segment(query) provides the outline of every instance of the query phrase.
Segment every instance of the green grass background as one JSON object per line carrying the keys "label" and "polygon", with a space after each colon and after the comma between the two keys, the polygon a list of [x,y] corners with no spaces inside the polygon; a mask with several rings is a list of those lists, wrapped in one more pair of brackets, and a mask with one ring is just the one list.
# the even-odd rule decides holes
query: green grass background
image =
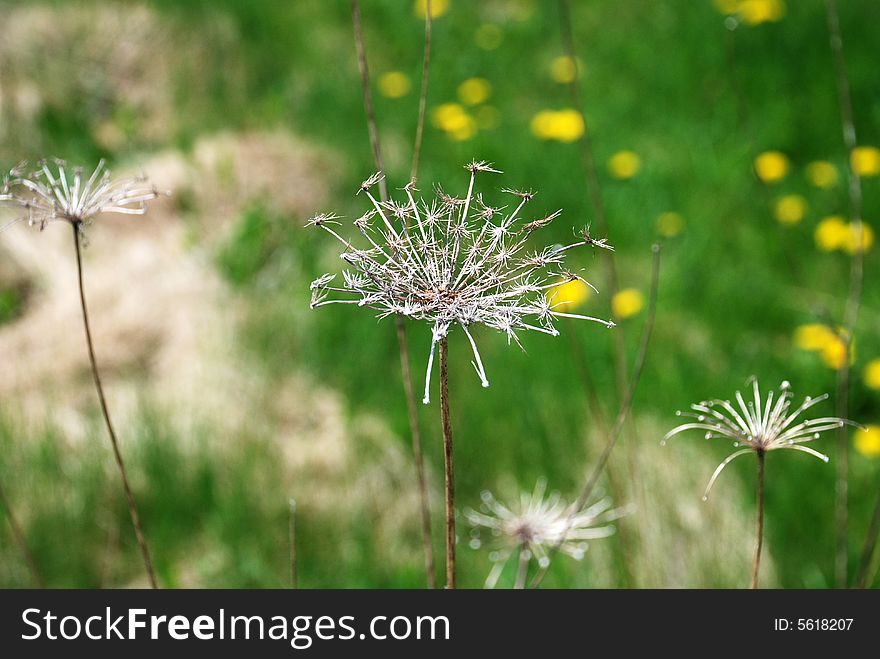
{"label": "green grass background", "polygon": [[[686,218],[685,231],[665,244],[656,331],[634,407],[636,423],[623,440],[632,452],[659,441],[658,430],[675,423],[674,411],[704,397],[731,395],[753,373],[768,387],[788,378],[801,394],[834,391],[835,373],[791,342],[795,327],[826,314],[841,319],[850,268],[846,255],[817,252],[811,235],[821,216],[849,213],[845,184],[824,192],[807,186],[802,169],[813,159],[831,160],[843,174],[846,162],[822,1],[789,1],[783,21],[729,31],[710,0],[574,2],[573,28],[585,71],[581,84],[621,285],[647,291],[656,215],[673,210]],[[5,163],[50,152],[74,161],[117,160],[171,146],[186,150],[203,133],[283,126],[334,154],[325,174],[333,189],[331,210],[350,217],[363,212],[356,185],[372,171],[347,2],[236,0],[157,0],[147,4],[187,32],[219,20],[231,21],[239,47],[245,87],[226,84],[224,54],[200,74],[209,94],[193,94],[186,79],[176,82],[176,128],[169,144],[130,140],[110,154],[92,138],[89,103],[43,109],[37,134],[22,136],[15,152],[0,152]],[[420,177],[457,191],[467,183],[462,164],[474,157],[494,162],[505,171],[504,186],[537,188],[534,213],[564,208],[563,220],[546,229],[544,239],[561,241],[592,219],[577,145],[538,141],[528,122],[538,110],[569,107],[567,88],[549,78],[549,64],[562,50],[555,2],[452,1],[450,11],[436,21],[428,107],[455,100],[457,86],[472,75],[490,79],[501,124],[462,143],[427,124]],[[306,217],[278,217],[268,204],[253,200],[214,263],[249,306],[241,333],[261,377],[272,379],[302,369],[344,395],[348,414],[379,413],[406,443],[408,434],[392,323],[346,307],[308,311],[308,281],[336,265],[329,237],[297,229]],[[287,572],[287,509],[281,467],[270,442],[258,437],[218,456],[207,428],[203,437],[180,440],[155,410],[145,409],[130,452],[145,523],[164,583],[179,583],[174,556],[196,555],[200,582],[209,586],[284,586]],[[512,479],[528,490],[540,476],[565,493],[576,492],[594,450],[586,440],[591,422],[567,337],[525,336],[525,354],[491,332],[477,332],[492,387],[480,389],[462,335],[452,335],[451,382],[457,446],[459,502],[474,506],[481,490]],[[28,506],[26,534],[48,583],[60,586],[123,584],[139,572],[114,474],[103,468],[105,438],[95,416],[93,447],[70,451],[49,421],[43,432],[21,435],[12,419],[0,426],[0,477],[11,500]],[[816,446],[832,456],[831,466],[789,452],[769,456],[768,542],[782,587],[830,586],[833,561],[834,445],[829,437]],[[419,562],[391,565],[367,518],[328,519],[305,512],[300,521],[300,575],[303,586],[420,586]],[[875,32],[880,6],[868,0],[839,3],[859,142],[880,145],[880,83]],[[403,0],[365,0],[363,10],[371,71],[403,70],[419,85],[423,23]],[[875,250],[866,254],[864,307],[859,326],[851,415],[862,422],[880,422],[879,394],[863,387],[860,366],[880,354]],[[414,91],[398,100],[374,96],[391,189],[406,183],[418,98]],[[583,323],[562,327],[581,344],[608,412],[616,410],[610,331]],[[878,462],[852,455],[850,564],[854,567],[878,486]],[[793,166],[788,178],[768,189],[753,174],[752,159],[768,148],[786,152]],[[810,208],[802,223],[784,228],[772,218],[771,200],[786,192],[805,195]],[[121,550],[107,578],[96,556],[107,539],[98,514],[110,498]],[[557,587],[596,584],[588,561],[558,561],[547,582]],[[570,261],[601,288],[589,307],[605,316],[610,312],[599,257],[580,251]],[[1,585],[27,585],[6,524],[0,525]],[[633,180],[617,181],[606,174],[606,159],[621,148],[637,151],[644,165]],[[430,463],[441,470],[437,408],[420,409]],[[423,372],[430,336],[427,327],[411,326],[411,353],[418,380]],[[486,558],[462,548],[464,584],[479,586],[487,568]],[[724,457],[727,448],[684,437],[666,450]],[[504,35],[499,49],[485,52],[473,40],[477,25],[497,24]],[[880,179],[864,180],[865,220],[873,224],[880,209]],[[727,473],[751,492],[754,465],[744,459]],[[632,360],[644,315],[621,324]],[[0,291],[0,323],[14,320],[15,292]],[[720,493],[708,505],[750,507],[753,498],[730,502]],[[526,20],[514,18],[513,6],[532,7]],[[622,575],[612,575],[602,583],[627,584]],[[738,585],[709,578],[701,585]]]}

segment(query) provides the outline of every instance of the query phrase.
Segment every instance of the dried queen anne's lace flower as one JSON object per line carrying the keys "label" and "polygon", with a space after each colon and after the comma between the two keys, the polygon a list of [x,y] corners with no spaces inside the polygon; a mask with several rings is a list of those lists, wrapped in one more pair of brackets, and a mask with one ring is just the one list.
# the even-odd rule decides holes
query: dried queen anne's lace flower
{"label": "dried queen anne's lace flower", "polygon": [[42,231],[50,222],[67,221],[77,227],[81,235],[84,228],[100,213],[115,213],[141,215],[145,213],[145,203],[159,196],[160,192],[143,177],[124,177],[114,179],[102,159],[88,178],[84,180],[82,167],[76,167],[70,172],[63,160],[54,160],[55,172],[46,161],[39,162],[36,170],[29,174],[24,173],[25,163],[20,164],[5,177],[0,195],[0,202],[23,209],[24,214],[5,225],[1,230],[22,221],[27,221],[30,226],[38,226]]}
{"label": "dried queen anne's lace flower", "polygon": [[537,483],[532,493],[522,492],[517,506],[509,507],[496,500],[490,492],[483,491],[480,511],[469,510],[464,513],[474,531],[470,546],[477,548],[481,547],[480,529],[489,530],[496,546],[490,555],[493,565],[486,582],[487,589],[495,586],[508,559],[517,551],[524,552],[523,559],[528,560],[534,557],[540,567],[548,567],[550,560],[548,552],[556,549],[578,560],[582,559],[588,546],[586,541],[607,537],[616,532],[611,522],[633,511],[630,507],[611,509],[611,499],[607,497],[579,511],[563,501],[558,492],[553,492],[545,498],[546,481],[541,479]]}
{"label": "dried queen anne's lace flower", "polygon": [[828,398],[827,393],[814,398],[807,396],[798,407],[790,411],[793,397],[789,381],[783,381],[774,405],[774,391],[769,391],[763,404],[757,379],[751,378],[754,400],[746,403],[739,390],[735,395],[737,407],[728,400],[713,400],[692,404],[690,412],[677,411],[676,416],[690,417],[694,419],[673,429],[664,436],[662,444],[675,435],[688,430],[704,430],[706,439],[724,438],[732,439],[736,448],[743,447],[730,455],[715,469],[705,490],[703,500],[707,499],[711,489],[720,474],[728,464],[738,457],[753,452],[765,453],[773,450],[788,449],[804,452],[828,463],[829,457],[803,444],[819,438],[821,433],[848,425],[863,428],[860,424],[835,417],[819,417],[800,421],[799,417],[812,407]]}
{"label": "dried queen anne's lace flower", "polygon": [[380,318],[395,314],[432,323],[432,340],[425,381],[424,403],[429,403],[429,386],[436,345],[446,337],[454,324],[462,327],[474,354],[473,365],[484,387],[488,387],[488,378],[469,326],[480,324],[505,333],[509,340],[521,345],[516,332],[529,329],[555,336],[554,318],[562,317],[591,320],[612,328],[615,323],[597,318],[556,310],[567,301],[548,298],[545,292],[563,282],[582,278],[561,267],[566,251],[584,245],[610,248],[604,240],[595,241],[585,229],[573,244],[553,246],[523,254],[529,235],[553,221],[561,211],[518,226],[523,208],[535,196],[533,192],[504,189],[515,201],[511,212],[489,206],[474,189],[476,172],[501,173],[486,162],[474,162],[465,166],[471,173],[466,197],[456,198],[436,188],[436,198],[429,203],[416,197],[417,190],[412,182],[404,188],[406,202],[379,202],[370,191],[384,176],[378,172],[363,182],[360,189],[369,199],[373,208],[353,222],[367,243],[360,249],[337,232],[339,216],[328,214],[314,216],[307,225],[320,227],[336,238],[346,249],[340,256],[352,269],[344,272],[340,284],[332,273],[323,275],[311,283],[313,309],[329,304],[354,304],[378,310]]}

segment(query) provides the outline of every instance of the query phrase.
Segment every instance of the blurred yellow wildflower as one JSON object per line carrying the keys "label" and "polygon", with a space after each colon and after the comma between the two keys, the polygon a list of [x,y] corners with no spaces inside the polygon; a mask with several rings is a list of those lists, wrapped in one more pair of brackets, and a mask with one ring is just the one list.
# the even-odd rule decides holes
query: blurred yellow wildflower
{"label": "blurred yellow wildflower", "polygon": [[489,81],[483,78],[474,77],[466,80],[458,86],[457,93],[460,100],[467,105],[478,105],[485,102],[491,96],[491,85]]}
{"label": "blurred yellow wildflower", "polygon": [[446,132],[447,136],[456,141],[464,141],[472,138],[477,133],[477,126],[473,117],[460,105],[456,103],[445,103],[434,109],[432,113],[432,121],[437,127]]}
{"label": "blurred yellow wildflower", "polygon": [[776,200],[774,211],[775,217],[780,223],[788,225],[796,224],[802,220],[807,210],[807,204],[805,199],[799,195],[786,195]]}
{"label": "blurred yellow wildflower", "polygon": [[[841,369],[845,365],[847,350],[847,345],[842,335],[832,332],[832,337],[822,348],[820,353],[822,360],[826,366],[835,370]],[[850,363],[854,363],[855,351],[854,342],[849,345],[850,357]]]}
{"label": "blurred yellow wildflower", "polygon": [[773,22],[781,20],[784,16],[785,12],[785,6],[782,0],[741,0],[736,8],[736,12],[745,24],[756,25],[766,22]]}
{"label": "blurred yellow wildflower", "polygon": [[[431,18],[437,18],[443,15],[448,11],[450,3],[449,0],[431,0]],[[414,9],[416,15],[421,18],[425,18],[427,11],[427,0],[415,0]]]}
{"label": "blurred yellow wildflower", "polygon": [[559,111],[547,110],[539,111],[531,120],[531,130],[536,137],[546,140],[555,140],[563,142],[574,142],[583,136],[585,128],[583,117],[578,111],[571,109],[564,109]]}
{"label": "blurred yellow wildflower", "polygon": [[880,427],[873,425],[868,425],[865,430],[856,429],[854,443],[855,449],[861,454],[867,457],[880,457]]}
{"label": "blurred yellow wildflower", "polygon": [[795,331],[794,338],[795,345],[801,350],[814,352],[823,350],[825,346],[837,339],[837,336],[833,329],[824,324],[814,323],[798,326]]}
{"label": "blurred yellow wildflower", "polygon": [[578,279],[563,282],[549,290],[547,296],[556,310],[564,312],[570,312],[583,305],[592,296],[592,289],[586,283]]}
{"label": "blurred yellow wildflower", "polygon": [[866,386],[873,390],[880,390],[880,359],[872,359],[865,367],[863,373],[863,378]]}
{"label": "blurred yellow wildflower", "polygon": [[835,186],[838,180],[838,175],[837,168],[831,163],[827,161],[815,161],[808,164],[806,168],[806,176],[809,182],[816,187],[825,189]]}
{"label": "blurred yellow wildflower", "polygon": [[474,37],[477,46],[484,50],[495,50],[500,46],[503,39],[503,34],[500,28],[496,25],[487,23],[480,26],[475,32]]}
{"label": "blurred yellow wildflower", "polygon": [[830,216],[821,220],[817,226],[814,235],[815,241],[819,249],[826,251],[833,251],[838,249],[842,249],[849,239],[850,230],[847,223],[839,216]]}
{"label": "blurred yellow wildflower", "polygon": [[756,157],[754,163],[755,171],[759,179],[766,183],[773,183],[782,179],[787,175],[789,168],[789,162],[787,157],[782,153],[778,151],[768,151],[760,154]]}
{"label": "blurred yellow wildflower", "polygon": [[486,105],[477,109],[475,112],[476,121],[479,128],[483,130],[491,130],[497,128],[500,123],[501,115],[500,111],[495,106]]}
{"label": "blurred yellow wildflower", "polygon": [[550,66],[550,74],[552,79],[558,83],[568,83],[572,82],[577,74],[583,70],[583,64],[579,60],[574,60],[566,54],[553,59]]}
{"label": "blurred yellow wildflower", "polygon": [[867,223],[861,222],[861,242],[859,239],[859,229],[857,225],[853,223],[848,224],[848,231],[843,246],[844,251],[850,254],[854,254],[858,251],[868,251],[874,243],[874,231]]}
{"label": "blurred yellow wildflower", "polygon": [[399,71],[390,71],[383,74],[379,77],[378,84],[380,92],[385,97],[394,99],[403,97],[408,93],[411,87],[411,83],[409,77],[405,74]]}
{"label": "blurred yellow wildflower", "polygon": [[[817,352],[827,367],[838,370],[844,365],[847,352],[847,347],[845,338],[847,335],[843,327],[836,331],[832,328],[823,324],[804,324],[795,329],[794,340],[795,344],[799,349],[811,352]],[[849,344],[850,363],[853,363],[855,354],[855,341]]]}
{"label": "blurred yellow wildflower", "polygon": [[880,149],[872,146],[862,146],[853,149],[850,159],[852,170],[861,177],[868,177],[880,174]]}
{"label": "blurred yellow wildflower", "polygon": [[621,179],[627,179],[631,178],[637,174],[641,166],[641,161],[638,155],[634,151],[623,150],[612,155],[607,164],[609,172],[614,178]]}
{"label": "blurred yellow wildflower", "polygon": [[612,311],[615,317],[625,319],[633,316],[639,313],[642,309],[644,305],[644,296],[639,290],[631,288],[621,290],[613,296],[611,301]]}
{"label": "blurred yellow wildflower", "polygon": [[659,235],[668,238],[679,235],[683,231],[685,222],[683,217],[679,213],[673,212],[664,212],[657,217],[656,222],[656,229]]}

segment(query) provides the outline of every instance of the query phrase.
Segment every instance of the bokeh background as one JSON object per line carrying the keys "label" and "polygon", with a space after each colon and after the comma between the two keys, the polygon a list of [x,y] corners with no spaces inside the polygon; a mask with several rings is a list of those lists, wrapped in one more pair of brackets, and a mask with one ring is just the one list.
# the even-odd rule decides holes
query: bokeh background
{"label": "bokeh background", "polygon": [[[3,1],[0,46],[0,161],[6,166],[51,155],[88,166],[105,157],[116,172],[143,172],[172,193],[141,218],[107,217],[91,228],[85,267],[98,355],[160,579],[165,586],[284,587],[288,582],[288,500],[297,500],[298,579],[302,587],[419,587],[424,585],[415,480],[393,323],[345,306],[309,311],[309,282],[320,273],[341,270],[335,241],[303,224],[316,211],[358,217],[365,209],[356,187],[372,170],[348,2],[250,0],[94,2]],[[623,295],[611,300],[600,256],[584,250],[569,258],[600,290],[579,300],[578,311],[618,319],[631,365],[645,317],[653,242],[664,243],[655,333],[632,413],[601,488],[618,503],[637,505],[613,538],[594,542],[583,561],[556,560],[546,583],[558,587],[741,587],[747,584],[753,542],[754,460],[734,462],[704,504],[702,488],[730,447],[686,435],[661,448],[658,440],[676,423],[675,410],[707,397],[729,397],[754,374],[766,388],[790,380],[797,395],[832,393],[842,360],[839,338],[854,243],[848,224],[847,168],[823,1],[765,0],[572,1],[580,87]],[[19,226],[0,236],[0,481],[46,583],[58,587],[134,586],[146,584],[89,376],[68,233],[57,226],[42,233]],[[534,188],[533,214],[565,209],[543,238],[562,241],[593,219],[579,151],[585,122],[571,104],[557,3],[523,0],[434,0],[434,37],[420,187],[462,191],[468,174],[460,166],[473,158],[493,161],[506,174],[484,179],[487,196],[502,186]],[[583,375],[587,369],[607,418],[618,411],[611,332],[590,323],[569,323],[559,338],[524,336],[525,352],[490,331],[477,332],[491,387],[480,388],[463,335],[451,337],[451,385],[460,509],[478,506],[482,489],[509,500],[545,477],[550,487],[573,499],[601,446],[599,421],[588,405]],[[792,451],[768,457],[765,585],[826,588],[833,584],[835,443],[831,435],[813,445],[832,457],[829,465]],[[409,0],[364,0],[362,10],[377,118],[391,190],[407,182],[416,123],[425,9]],[[863,176],[865,219],[870,228],[880,209],[880,78],[876,32],[880,5],[869,0],[839,2],[859,145],[853,162]],[[851,417],[880,425],[880,289],[871,232],[866,229],[864,302],[855,340]],[[850,567],[854,571],[880,481],[880,428],[851,438]],[[421,408],[438,557],[442,549],[442,457],[437,404]],[[0,586],[27,586],[30,575],[3,518],[0,522]],[[491,565],[486,549],[470,549],[461,523],[461,585],[480,587]],[[423,377],[430,329],[412,324],[409,343],[417,381]]]}

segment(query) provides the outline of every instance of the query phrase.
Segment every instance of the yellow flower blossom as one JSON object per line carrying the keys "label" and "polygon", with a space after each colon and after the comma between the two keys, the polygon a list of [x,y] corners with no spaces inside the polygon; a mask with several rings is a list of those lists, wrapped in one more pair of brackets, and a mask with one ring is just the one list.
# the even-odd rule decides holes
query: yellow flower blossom
{"label": "yellow flower blossom", "polygon": [[614,178],[621,179],[627,179],[631,178],[637,174],[641,166],[641,161],[638,155],[632,151],[624,150],[616,153],[608,160],[608,170]]}
{"label": "yellow flower blossom", "polygon": [[550,73],[551,77],[555,82],[564,84],[572,82],[577,74],[583,71],[583,63],[579,60],[574,60],[566,54],[553,59],[550,66]]}
{"label": "yellow flower blossom", "polygon": [[838,180],[838,172],[836,167],[831,163],[827,161],[815,161],[808,164],[806,168],[806,177],[811,184],[816,187],[825,189],[835,186]]}
{"label": "yellow flower blossom", "polygon": [[583,136],[585,128],[583,117],[578,111],[571,109],[564,109],[559,111],[547,110],[539,111],[531,120],[531,130],[536,137],[546,140],[555,140],[563,142],[574,142]]}
{"label": "yellow flower blossom", "polygon": [[493,130],[500,124],[501,116],[500,112],[495,106],[486,105],[479,108],[475,111],[475,116],[478,127],[483,130]]}
{"label": "yellow flower blossom", "polygon": [[789,162],[787,157],[782,153],[778,151],[768,151],[760,154],[755,158],[754,165],[755,171],[759,179],[766,183],[774,183],[783,179],[787,174],[789,170]]}
{"label": "yellow flower blossom", "polygon": [[766,22],[773,22],[781,20],[785,13],[785,6],[782,0],[741,0],[736,8],[736,12],[745,24],[756,25]]}
{"label": "yellow flower blossom", "polygon": [[378,84],[380,92],[384,97],[395,99],[403,97],[410,91],[411,85],[409,77],[405,74],[399,71],[390,71],[383,74],[379,77]]}
{"label": "yellow flower blossom", "polygon": [[568,313],[572,311],[586,303],[593,293],[592,289],[584,282],[578,279],[563,282],[549,290],[548,294],[548,298],[554,306],[555,310]]}
{"label": "yellow flower blossom", "polygon": [[479,48],[489,51],[497,49],[501,45],[503,38],[503,34],[500,28],[496,25],[487,23],[480,26],[476,31],[474,35],[475,42]]}
{"label": "yellow flower blossom", "polygon": [[[431,0],[431,18],[437,18],[443,15],[448,11],[450,3],[449,0]],[[416,0],[414,4],[414,11],[417,16],[424,19],[426,17],[427,9],[427,0]]]}
{"label": "yellow flower blossom", "polygon": [[876,425],[868,425],[866,430],[855,430],[854,447],[859,453],[869,458],[880,457],[880,428]]}
{"label": "yellow flower blossom", "polygon": [[[843,246],[844,251],[850,254],[854,254],[858,251],[867,251],[873,246],[875,237],[873,229],[863,221],[861,224],[861,241],[859,241],[859,228],[853,222],[848,225],[849,230]],[[861,244],[862,249],[858,250]]]}
{"label": "yellow flower blossom", "polygon": [[788,225],[795,224],[802,220],[807,210],[807,204],[805,199],[799,195],[786,195],[776,200],[774,211],[775,217],[780,223]]}
{"label": "yellow flower blossom", "polygon": [[861,177],[870,177],[880,174],[880,149],[872,146],[862,146],[853,149],[850,159],[852,170]]}
{"label": "yellow flower blossom", "polygon": [[476,120],[460,105],[456,103],[445,103],[434,109],[432,113],[432,120],[433,124],[445,132],[447,136],[456,141],[463,141],[471,139],[477,132]]}
{"label": "yellow flower blossom", "polygon": [[880,390],[880,359],[872,359],[865,367],[863,373],[863,378],[866,386],[873,390]]}
{"label": "yellow flower blossom", "polygon": [[[832,333],[832,338],[823,347],[820,353],[822,360],[826,366],[835,370],[841,369],[845,365],[847,350],[847,346],[843,337],[838,334]],[[850,363],[853,363],[855,355],[854,344],[849,345],[850,359]]]}
{"label": "yellow flower blossom", "polygon": [[850,231],[847,223],[839,216],[830,216],[821,220],[817,226],[814,235],[815,241],[819,249],[826,251],[832,251],[844,248],[844,247],[850,239]]}
{"label": "yellow flower blossom", "polygon": [[656,227],[658,234],[664,237],[669,238],[679,235],[683,230],[685,222],[683,217],[679,213],[673,212],[664,212],[657,217],[656,223]]}
{"label": "yellow flower blossom", "polygon": [[812,323],[799,326],[795,329],[794,339],[795,345],[801,350],[814,352],[823,350],[826,345],[835,341],[838,338],[833,329],[824,324]]}
{"label": "yellow flower blossom", "polygon": [[625,319],[633,316],[639,313],[644,306],[644,296],[639,290],[631,288],[621,290],[613,296],[611,303],[613,315],[620,319]]}
{"label": "yellow flower blossom", "polygon": [[466,80],[459,85],[457,92],[459,98],[465,105],[478,105],[485,102],[491,96],[491,85],[489,81],[483,78],[474,77]]}

